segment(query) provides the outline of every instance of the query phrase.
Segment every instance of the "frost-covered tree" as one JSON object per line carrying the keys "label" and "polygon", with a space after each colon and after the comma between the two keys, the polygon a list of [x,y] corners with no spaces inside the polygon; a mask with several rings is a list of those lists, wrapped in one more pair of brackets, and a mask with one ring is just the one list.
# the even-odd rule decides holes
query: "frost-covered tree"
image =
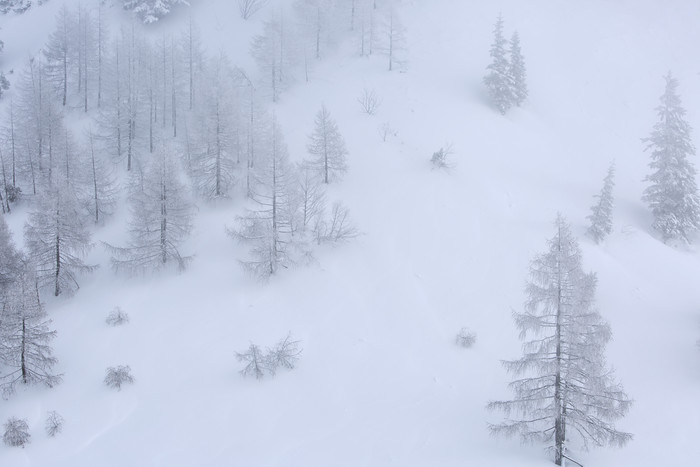
{"label": "frost-covered tree", "polygon": [[281,93],[293,80],[293,68],[296,63],[295,45],[290,32],[291,26],[281,14],[272,18],[264,23],[262,33],[254,37],[251,46],[251,54],[256,62],[261,73],[263,86],[269,91],[273,102],[277,102]]}
{"label": "frost-covered tree", "polygon": [[347,169],[346,157],[347,153],[345,142],[339,131],[337,124],[324,104],[316,115],[314,131],[309,137],[307,149],[313,158],[308,162],[309,166],[313,168],[319,173],[326,184],[333,180],[339,179]]}
{"label": "frost-covered tree", "polygon": [[615,171],[615,164],[613,163],[609,168],[600,193],[594,197],[598,200],[591,208],[591,214],[587,217],[591,223],[587,231],[588,235],[592,237],[597,244],[603,241],[612,231],[612,221],[614,200],[613,194]]}
{"label": "frost-covered tree", "polygon": [[84,174],[82,204],[95,224],[99,224],[106,218],[110,216],[114,213],[119,196],[119,187],[116,177],[111,169],[110,164],[97,154],[93,135],[91,130],[88,135],[89,141],[89,157],[87,161],[87,169]]}
{"label": "frost-covered tree", "polygon": [[513,101],[518,107],[528,98],[528,89],[526,79],[526,69],[523,55],[522,54],[519,35],[517,31],[512,35],[509,45],[509,53],[510,57],[509,68],[509,76],[512,88],[512,93]]}
{"label": "frost-covered tree", "polygon": [[208,85],[204,93],[204,102],[201,107],[199,148],[192,161],[191,172],[197,188],[202,195],[211,199],[230,196],[236,180],[236,170],[239,165],[243,145],[239,123],[238,105],[235,95],[233,69],[224,55],[212,60],[208,70],[207,79]]}
{"label": "frost-covered tree", "polygon": [[269,0],[237,0],[240,16],[245,20],[249,19],[252,16],[259,11],[269,3]]}
{"label": "frost-covered tree", "polygon": [[236,356],[239,361],[245,363],[244,368],[239,372],[244,376],[253,376],[257,379],[261,379],[268,370],[268,361],[266,356],[258,346],[254,344],[250,344],[249,348],[244,352],[240,353],[236,353]]}
{"label": "frost-covered tree", "polygon": [[5,398],[13,393],[17,384],[44,384],[50,388],[61,382],[62,377],[52,372],[57,360],[53,355],[51,343],[57,333],[49,328],[51,323],[40,301],[36,280],[30,264],[24,264],[12,287],[4,292],[0,314],[0,366],[3,370],[0,376],[0,387]]}
{"label": "frost-covered tree", "polygon": [[189,4],[188,0],[123,0],[123,8],[126,10],[130,10],[146,24],[149,24],[157,21],[170,13],[175,6],[182,4],[187,5]]}
{"label": "frost-covered tree", "polygon": [[391,71],[404,68],[406,64],[405,56],[406,50],[406,45],[405,30],[400,19],[398,12],[393,6],[388,9],[385,27],[385,40],[384,49],[388,59],[388,70]]}
{"label": "frost-covered tree", "polygon": [[519,435],[524,442],[537,441],[551,444],[556,465],[562,465],[568,442],[576,436],[583,444],[623,446],[633,435],[616,430],[613,422],[625,415],[631,404],[621,385],[614,380],[613,373],[606,365],[604,351],[611,338],[611,330],[594,307],[594,299],[597,280],[593,273],[585,273],[582,268],[580,248],[566,221],[559,215],[555,222],[556,233],[548,243],[548,251],[535,257],[530,265],[530,276],[526,286],[527,297],[523,312],[513,314],[521,338],[528,339],[523,345],[523,357],[517,360],[503,362],[508,371],[518,377],[508,385],[514,394],[513,400],[490,402],[489,408],[503,411],[507,417],[504,422],[490,426],[492,432],[509,436]]}
{"label": "frost-covered tree", "polygon": [[651,161],[649,165],[653,172],[644,179],[651,184],[644,190],[643,199],[649,206],[654,216],[653,228],[659,232],[664,242],[674,239],[690,242],[691,235],[700,229],[700,200],[696,180],[696,168],[689,158],[695,154],[695,148],[691,139],[691,127],[685,119],[686,112],[677,93],[678,81],[669,73],[665,76],[666,84],[664,93],[661,97],[661,103],[656,109],[659,120],[654,126],[650,136],[642,140],[646,145],[645,150],[651,152]]}
{"label": "frost-covered tree", "polygon": [[251,198],[256,207],[251,209],[243,216],[238,218],[236,227],[228,231],[232,237],[243,243],[251,245],[250,258],[241,262],[244,268],[254,276],[265,279],[277,272],[280,267],[285,267],[291,260],[288,250],[292,239],[293,214],[291,210],[290,200],[293,183],[292,173],[288,158],[287,147],[283,140],[281,131],[275,119],[269,131],[266,153],[261,155],[255,174],[256,179]]}
{"label": "frost-covered tree", "polygon": [[72,71],[76,61],[74,55],[76,48],[75,21],[65,2],[61,7],[57,15],[56,22],[56,30],[50,35],[49,40],[44,50],[44,54],[46,61],[46,67],[47,73],[54,87],[62,102],[63,107],[67,104],[69,81],[72,76]]}
{"label": "frost-covered tree", "polygon": [[92,246],[90,233],[85,224],[79,201],[71,187],[65,183],[60,183],[40,196],[25,225],[25,240],[29,259],[35,264],[38,284],[40,288],[50,288],[56,297],[63,293],[71,294],[79,288],[77,278],[78,274],[92,272],[96,267],[85,263],[83,259]]}
{"label": "frost-covered tree", "polygon": [[126,247],[107,246],[113,253],[112,264],[115,270],[124,270],[130,273],[142,273],[163,268],[174,263],[182,271],[192,258],[182,254],[179,250],[191,231],[194,207],[190,201],[186,187],[181,178],[177,155],[171,146],[162,143],[142,177],[136,174],[132,182],[130,201],[129,239]]}
{"label": "frost-covered tree", "polygon": [[508,109],[512,106],[513,100],[513,94],[509,72],[510,65],[508,61],[506,48],[507,42],[504,36],[504,23],[502,15],[499,14],[494,27],[494,39],[490,51],[492,63],[487,66],[487,74],[484,78],[484,83],[488,90],[489,95],[501,114],[505,114]]}
{"label": "frost-covered tree", "polygon": [[0,216],[0,294],[14,282],[19,273],[21,265],[21,256],[16,248],[10,231],[5,221],[4,216]]}

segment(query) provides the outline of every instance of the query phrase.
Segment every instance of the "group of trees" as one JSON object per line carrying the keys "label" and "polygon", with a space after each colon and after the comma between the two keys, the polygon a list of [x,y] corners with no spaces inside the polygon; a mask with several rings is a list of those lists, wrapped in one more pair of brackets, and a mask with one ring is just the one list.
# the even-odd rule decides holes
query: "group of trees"
{"label": "group of trees", "polygon": [[394,1],[360,0],[295,0],[291,14],[284,9],[275,10],[264,24],[262,33],[255,37],[251,46],[251,51],[262,76],[259,87],[275,102],[279,99],[281,92],[297,79],[309,80],[314,63],[326,57],[340,40],[350,35],[358,44],[358,53],[363,56],[383,55],[388,59],[388,70],[402,69],[406,62],[406,47],[404,30]]}
{"label": "group of trees", "polygon": [[513,105],[520,106],[528,96],[528,90],[526,80],[526,69],[521,49],[519,36],[516,30],[508,42],[504,35],[504,21],[502,15],[499,15],[494,27],[494,39],[490,51],[492,63],[487,66],[487,74],[483,80],[490,96],[500,113],[505,114]]}
{"label": "group of trees", "polygon": [[[658,120],[649,136],[643,139],[645,150],[651,153],[651,161],[649,165],[652,170],[645,180],[649,184],[643,193],[642,200],[647,203],[654,217],[653,227],[659,234],[664,242],[679,241],[683,243],[690,243],[700,227],[700,195],[698,191],[696,178],[697,172],[693,163],[690,159],[696,153],[691,137],[691,128],[685,117],[686,112],[677,91],[678,81],[670,73],[665,76],[665,90],[656,109]],[[598,243],[611,233],[613,221],[613,192],[616,167],[612,163],[604,180],[600,194],[596,195],[597,201],[591,209],[588,234]]]}
{"label": "group of trees", "polygon": [[343,138],[325,105],[316,115],[314,132],[309,136],[308,152],[311,157],[295,167],[290,163],[287,148],[280,128],[274,117],[261,138],[263,143],[258,154],[253,178],[250,182],[250,195],[253,205],[245,215],[239,217],[235,227],[229,230],[232,237],[251,246],[250,258],[242,262],[244,268],[257,277],[266,278],[276,273],[281,268],[311,258],[310,245],[314,243],[339,242],[357,236],[357,231],[348,218],[348,210],[341,203],[336,203],[328,210],[324,186],[335,180],[339,180],[347,168],[345,157],[347,152]]}

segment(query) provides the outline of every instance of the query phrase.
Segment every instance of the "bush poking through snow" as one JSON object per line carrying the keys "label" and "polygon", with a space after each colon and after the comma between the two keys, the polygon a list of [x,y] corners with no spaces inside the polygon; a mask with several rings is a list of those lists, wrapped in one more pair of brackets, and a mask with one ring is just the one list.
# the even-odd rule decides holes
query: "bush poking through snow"
{"label": "bush poking through snow", "polygon": [[462,328],[456,337],[456,344],[464,348],[471,348],[474,344],[476,340],[476,335],[468,331],[467,328]]}
{"label": "bush poking through snow", "polygon": [[64,420],[62,416],[55,411],[50,411],[47,415],[45,427],[46,432],[48,437],[54,437],[61,432],[63,428]]}
{"label": "bush poking through snow", "polygon": [[106,323],[110,326],[114,327],[123,325],[129,323],[129,317],[127,313],[123,311],[120,307],[115,307],[109,314],[106,319]]}
{"label": "bush poking through snow", "polygon": [[104,381],[107,386],[113,389],[121,390],[121,386],[125,384],[134,384],[134,378],[131,373],[131,368],[127,365],[121,365],[114,367],[107,367],[106,374]]}
{"label": "bush poking through snow", "polygon": [[262,378],[267,370],[267,359],[258,346],[254,344],[250,344],[249,348],[245,352],[236,354],[238,361],[246,363],[245,367],[239,372],[244,376],[255,376],[257,380]]}
{"label": "bush poking through snow", "polygon": [[12,417],[5,423],[4,428],[3,441],[6,445],[16,447],[24,447],[30,440],[29,428],[26,420]]}
{"label": "bush poking through snow", "polygon": [[264,354],[256,344],[250,344],[249,348],[244,352],[236,354],[238,360],[246,364],[240,372],[244,376],[255,376],[256,379],[262,379],[266,373],[274,377],[278,368],[293,369],[298,361],[303,350],[300,346],[300,341],[294,340],[289,333],[285,338],[280,341],[272,348],[267,348]]}
{"label": "bush poking through snow", "polygon": [[433,166],[433,168],[440,169],[450,169],[453,165],[449,160],[449,156],[453,154],[453,148],[451,143],[440,149],[432,155],[431,159],[431,163]]}
{"label": "bush poking through snow", "polygon": [[381,104],[381,99],[377,96],[376,91],[365,88],[362,94],[358,98],[358,102],[361,106],[362,112],[370,116],[375,115],[378,109]]}
{"label": "bush poking through snow", "polygon": [[278,343],[274,348],[268,350],[266,356],[268,364],[268,370],[273,374],[275,373],[277,368],[281,367],[287,369],[294,369],[297,361],[298,361],[303,350],[300,347],[300,341],[294,340],[289,333],[285,338]]}

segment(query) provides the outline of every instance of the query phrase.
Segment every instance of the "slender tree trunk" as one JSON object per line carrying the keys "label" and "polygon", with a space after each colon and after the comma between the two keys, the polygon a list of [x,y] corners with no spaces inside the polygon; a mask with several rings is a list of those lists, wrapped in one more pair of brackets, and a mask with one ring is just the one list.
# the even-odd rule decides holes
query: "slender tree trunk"
{"label": "slender tree trunk", "polygon": [[26,385],[28,382],[28,375],[26,363],[26,347],[27,343],[26,334],[26,318],[22,317],[22,326],[21,349],[21,368],[22,382]]}

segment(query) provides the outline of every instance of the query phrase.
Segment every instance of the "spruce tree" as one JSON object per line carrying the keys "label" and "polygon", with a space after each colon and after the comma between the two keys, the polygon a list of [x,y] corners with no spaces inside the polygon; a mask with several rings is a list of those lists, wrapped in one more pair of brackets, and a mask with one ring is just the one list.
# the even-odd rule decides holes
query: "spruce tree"
{"label": "spruce tree", "polygon": [[612,212],[614,203],[613,194],[615,171],[615,166],[613,162],[609,168],[606,176],[604,179],[603,187],[599,195],[594,196],[599,200],[591,209],[591,213],[587,218],[592,222],[587,231],[588,235],[592,237],[596,243],[600,243],[608,235],[612,232]]}
{"label": "spruce tree", "polygon": [[518,377],[508,385],[514,393],[513,400],[490,402],[489,408],[503,411],[507,418],[504,422],[490,426],[492,432],[509,436],[519,435],[523,442],[537,441],[550,444],[557,465],[562,465],[568,441],[577,438],[585,445],[623,445],[632,438],[631,434],[616,430],[613,422],[625,415],[631,404],[621,385],[614,381],[612,371],[605,365],[604,348],[611,338],[611,330],[594,307],[594,298],[597,281],[595,274],[583,272],[580,248],[566,221],[559,215],[555,222],[556,233],[549,243],[548,251],[535,257],[530,265],[530,277],[526,287],[527,296],[523,312],[513,314],[521,338],[529,339],[523,345],[523,357],[517,360],[504,362],[506,370]]}
{"label": "spruce tree", "polygon": [[677,238],[689,244],[691,235],[700,228],[700,199],[696,182],[696,170],[689,158],[695,154],[695,148],[691,140],[691,127],[685,119],[686,112],[677,93],[678,82],[669,72],[665,78],[666,82],[665,92],[661,97],[661,103],[656,109],[659,119],[648,138],[642,139],[646,146],[645,150],[651,152],[651,161],[649,165],[653,172],[644,179],[651,184],[644,190],[643,199],[649,206],[654,216],[653,228],[659,232],[664,242]]}
{"label": "spruce tree", "polygon": [[513,33],[509,46],[510,61],[509,66],[509,76],[512,88],[512,93],[513,101],[518,107],[528,98],[528,90],[526,80],[526,71],[524,59],[521,49],[519,35],[517,31]]}
{"label": "spruce tree", "polygon": [[507,42],[503,34],[504,23],[502,15],[499,14],[494,27],[494,39],[490,51],[492,62],[487,68],[488,72],[483,81],[487,88],[491,98],[501,114],[505,114],[507,110],[511,107],[514,99],[509,74],[509,65],[506,53],[506,46]]}

